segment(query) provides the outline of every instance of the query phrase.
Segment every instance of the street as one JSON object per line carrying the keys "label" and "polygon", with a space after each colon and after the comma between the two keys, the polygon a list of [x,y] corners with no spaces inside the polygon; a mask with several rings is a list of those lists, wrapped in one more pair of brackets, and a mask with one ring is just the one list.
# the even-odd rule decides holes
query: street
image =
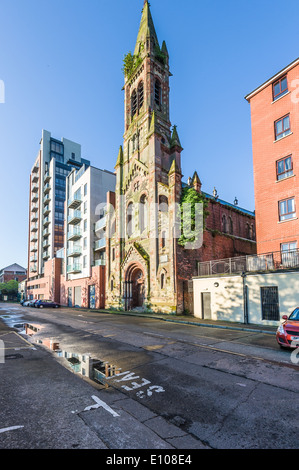
{"label": "street", "polygon": [[[274,334],[267,334],[260,331],[214,328],[170,322],[138,316],[121,315],[71,309],[42,309],[24,308],[16,304],[0,304],[0,338],[5,344],[5,364],[0,364],[1,390],[0,448],[23,448],[137,449],[294,449],[298,447],[296,414],[299,387],[298,374],[299,366],[291,359],[291,352],[278,349]],[[76,360],[68,361],[65,353],[73,353],[74,357],[89,356],[107,365],[110,372],[102,382],[96,382],[86,374],[76,372]],[[22,332],[24,322],[36,327],[31,337]],[[49,348],[49,341],[57,345],[57,353]]]}

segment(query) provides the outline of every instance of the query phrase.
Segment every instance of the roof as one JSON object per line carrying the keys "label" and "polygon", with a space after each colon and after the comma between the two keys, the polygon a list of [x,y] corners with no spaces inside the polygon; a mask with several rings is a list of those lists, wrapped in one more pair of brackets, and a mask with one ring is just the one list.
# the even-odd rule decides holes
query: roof
{"label": "roof", "polygon": [[25,275],[27,272],[26,268],[21,267],[19,264],[15,263],[11,265],[4,268],[0,270],[0,272],[7,271],[14,271],[12,272],[18,271],[18,272],[23,270]]}
{"label": "roof", "polygon": [[244,97],[249,102],[250,99],[257,93],[270,84],[277,79],[282,75],[286,73],[289,69],[293,68],[295,65],[299,64],[299,58],[297,58],[287,66],[285,68],[278,72],[273,76],[265,82],[250,93]]}
{"label": "roof", "polygon": [[144,6],[142,12],[142,16],[139,30],[138,34],[135,48],[134,55],[138,55],[139,51],[139,47],[146,42],[146,38],[149,37],[153,37],[156,43],[157,44],[158,44],[158,40],[153,21],[152,16],[150,10],[150,6],[147,0],[144,2]]}

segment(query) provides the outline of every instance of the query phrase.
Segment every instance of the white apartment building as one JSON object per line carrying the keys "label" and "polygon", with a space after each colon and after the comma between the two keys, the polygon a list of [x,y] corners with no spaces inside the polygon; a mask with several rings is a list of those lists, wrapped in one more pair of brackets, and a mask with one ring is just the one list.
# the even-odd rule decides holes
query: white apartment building
{"label": "white apartment building", "polygon": [[[91,277],[93,266],[105,266],[105,260],[106,241],[105,234],[105,209],[107,198],[107,191],[115,191],[115,174],[108,171],[89,166],[83,165],[79,171],[74,170],[68,175],[66,185],[67,213],[65,235],[65,249],[64,277],[68,281]],[[79,291],[80,286],[79,284],[76,291]]]}

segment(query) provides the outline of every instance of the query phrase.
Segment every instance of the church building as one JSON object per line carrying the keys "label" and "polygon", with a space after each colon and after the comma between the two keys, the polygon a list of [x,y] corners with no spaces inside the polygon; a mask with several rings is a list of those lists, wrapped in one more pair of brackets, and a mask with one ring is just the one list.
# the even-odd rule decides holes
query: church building
{"label": "church building", "polygon": [[[197,172],[186,182],[182,181],[181,155],[183,150],[177,128],[171,124],[169,112],[169,79],[171,75],[169,67],[169,55],[165,41],[160,45],[155,29],[148,1],[145,1],[134,54],[128,53],[124,60],[124,74],[125,130],[115,167],[116,177],[115,192],[109,192],[107,197],[106,260],[106,308],[139,309],[169,313],[181,313],[188,310],[188,281],[198,274],[198,262],[256,253],[254,213],[238,207],[237,201],[233,204],[220,200],[215,191],[213,195],[202,192],[202,185]],[[178,218],[183,201],[202,206],[202,238],[198,243],[189,243],[181,233],[182,224]],[[194,226],[194,214],[191,207],[191,219]]]}

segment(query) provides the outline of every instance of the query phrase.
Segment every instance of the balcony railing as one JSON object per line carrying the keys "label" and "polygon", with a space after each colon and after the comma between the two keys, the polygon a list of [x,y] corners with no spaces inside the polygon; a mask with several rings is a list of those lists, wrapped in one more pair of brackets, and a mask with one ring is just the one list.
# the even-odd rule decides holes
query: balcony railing
{"label": "balcony railing", "polygon": [[48,226],[50,223],[50,218],[49,217],[45,217],[43,223],[44,226]]}
{"label": "balcony railing", "polygon": [[35,265],[31,267],[30,270],[31,273],[36,273],[37,271],[37,265]]}
{"label": "balcony railing", "polygon": [[31,206],[31,211],[33,212],[37,212],[38,210],[38,205],[35,204]]}
{"label": "balcony railing", "polygon": [[68,208],[72,209],[76,209],[81,206],[82,201],[80,196],[76,195],[75,196],[69,199],[68,202]]}
{"label": "balcony railing", "polygon": [[44,183],[48,182],[49,181],[51,177],[49,171],[47,171],[44,176]]}
{"label": "balcony railing", "polygon": [[46,206],[43,212],[43,215],[46,216],[50,213],[50,209],[49,206]]}
{"label": "balcony railing", "polygon": [[74,257],[81,256],[82,252],[82,248],[79,246],[73,246],[73,247],[67,250],[67,256],[70,257]]}
{"label": "balcony railing", "polygon": [[50,233],[49,229],[48,228],[44,230],[43,231],[43,236],[45,237],[49,235]]}
{"label": "balcony railing", "polygon": [[51,187],[52,186],[48,183],[44,185],[44,192],[47,193],[50,191]]}
{"label": "balcony railing", "polygon": [[232,258],[202,262],[198,262],[198,276],[202,277],[207,276],[244,273],[249,272],[264,272],[299,268],[299,249],[287,252],[276,252],[257,255],[250,255]]}
{"label": "balcony railing", "polygon": [[67,273],[70,274],[74,274],[82,272],[82,265],[79,263],[75,263],[72,265],[68,265],[67,268]]}
{"label": "balcony railing", "polygon": [[43,244],[43,248],[49,247],[50,245],[49,239],[48,239],[44,241]]}
{"label": "balcony railing", "polygon": [[79,223],[82,219],[82,215],[81,211],[74,210],[72,214],[68,217],[68,223],[71,225],[75,225]]}
{"label": "balcony railing", "polygon": [[49,194],[46,196],[45,196],[43,200],[44,204],[48,204],[50,202],[51,198]]}
{"label": "balcony railing", "polygon": [[73,231],[69,232],[67,237],[69,241],[74,241],[80,239],[82,236],[82,232],[80,228],[74,227]]}
{"label": "balcony railing", "polygon": [[39,186],[37,184],[33,184],[32,187],[32,192],[38,192]]}
{"label": "balcony railing", "polygon": [[101,259],[99,260],[95,260],[95,264],[93,265],[98,266],[104,266],[106,265],[106,261],[105,259]]}
{"label": "balcony railing", "polygon": [[106,238],[102,238],[102,239],[96,241],[95,244],[95,251],[100,250],[106,247]]}
{"label": "balcony railing", "polygon": [[106,226],[106,217],[104,217],[100,219],[95,225],[95,231],[101,230],[105,228]]}

